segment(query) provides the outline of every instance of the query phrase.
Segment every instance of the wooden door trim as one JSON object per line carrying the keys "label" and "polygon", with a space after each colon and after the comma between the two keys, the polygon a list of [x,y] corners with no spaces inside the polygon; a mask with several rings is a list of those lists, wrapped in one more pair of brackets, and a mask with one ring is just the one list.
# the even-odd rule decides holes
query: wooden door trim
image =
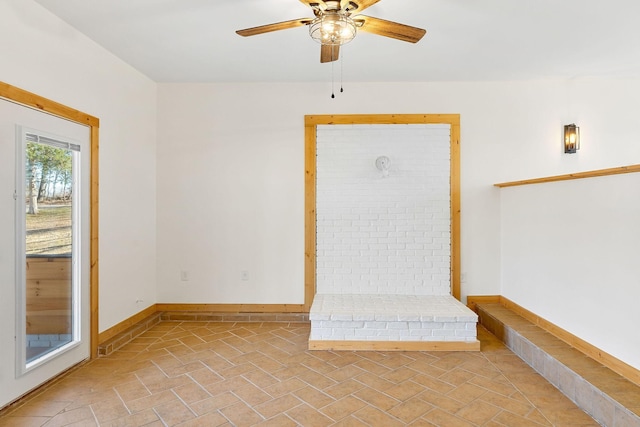
{"label": "wooden door trim", "polygon": [[0,81],[0,97],[13,102],[86,126],[90,128],[91,165],[90,176],[90,299],[90,358],[97,358],[98,352],[99,319],[98,292],[99,288],[98,251],[99,247],[98,230],[99,211],[98,207],[99,193],[99,119],[95,117],[35,94]]}

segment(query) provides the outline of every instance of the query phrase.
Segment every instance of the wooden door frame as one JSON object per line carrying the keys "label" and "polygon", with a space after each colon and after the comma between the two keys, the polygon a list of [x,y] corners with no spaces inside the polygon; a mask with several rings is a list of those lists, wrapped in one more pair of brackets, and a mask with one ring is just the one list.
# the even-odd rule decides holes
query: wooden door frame
{"label": "wooden door frame", "polygon": [[451,126],[450,139],[450,183],[451,217],[451,262],[450,266],[451,280],[451,294],[460,301],[460,114],[387,114],[384,115],[305,115],[305,279],[304,304],[305,310],[309,311],[316,292],[316,147],[317,125],[389,124],[447,124]]}
{"label": "wooden door frame", "polygon": [[99,171],[99,119],[95,117],[40,96],[5,83],[0,82],[0,98],[31,108],[86,126],[90,127],[90,170],[90,283],[90,358],[96,358],[98,354],[98,336],[99,328],[98,283],[99,279],[98,270],[98,229],[99,211],[98,207]]}

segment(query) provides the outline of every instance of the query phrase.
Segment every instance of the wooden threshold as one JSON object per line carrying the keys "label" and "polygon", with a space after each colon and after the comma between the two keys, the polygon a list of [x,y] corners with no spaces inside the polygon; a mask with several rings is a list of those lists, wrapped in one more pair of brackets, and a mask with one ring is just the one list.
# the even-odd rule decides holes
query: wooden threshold
{"label": "wooden threshold", "polygon": [[480,341],[463,342],[449,341],[370,341],[358,340],[354,341],[342,340],[309,340],[309,350],[340,350],[363,351],[480,351]]}
{"label": "wooden threshold", "polygon": [[43,393],[63,380],[80,368],[87,364],[91,360],[88,358],[68,368],[48,380],[25,393],[14,400],[1,407],[0,408],[0,419],[6,414],[8,414],[31,402],[39,397]]}

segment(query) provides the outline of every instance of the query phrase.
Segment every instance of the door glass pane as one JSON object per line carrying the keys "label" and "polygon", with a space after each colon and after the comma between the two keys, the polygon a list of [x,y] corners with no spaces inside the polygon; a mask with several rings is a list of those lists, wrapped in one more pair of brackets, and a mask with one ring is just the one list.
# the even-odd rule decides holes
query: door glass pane
{"label": "door glass pane", "polygon": [[26,366],[36,363],[48,355],[74,341],[73,248],[73,162],[74,152],[70,149],[40,142],[37,136],[27,134],[25,158],[25,197],[26,239],[25,246],[26,268],[25,274],[26,284],[25,294],[26,310]]}

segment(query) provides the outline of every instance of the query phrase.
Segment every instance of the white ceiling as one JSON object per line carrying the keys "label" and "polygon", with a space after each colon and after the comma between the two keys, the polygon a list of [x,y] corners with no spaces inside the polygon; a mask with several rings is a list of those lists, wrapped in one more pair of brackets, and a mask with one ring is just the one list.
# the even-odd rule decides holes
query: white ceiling
{"label": "white ceiling", "polygon": [[[446,81],[515,80],[535,78],[616,77],[640,77],[640,0],[382,0],[363,14],[427,29],[425,37],[416,45],[362,32],[342,49],[344,81]],[[307,26],[245,38],[236,35],[234,30],[293,19],[312,16],[311,9],[297,0],[35,0],[42,5],[152,79],[159,82],[284,82],[325,81],[330,78],[332,65],[319,63],[319,45],[308,36]],[[335,74],[339,75],[341,63],[335,63]]]}

